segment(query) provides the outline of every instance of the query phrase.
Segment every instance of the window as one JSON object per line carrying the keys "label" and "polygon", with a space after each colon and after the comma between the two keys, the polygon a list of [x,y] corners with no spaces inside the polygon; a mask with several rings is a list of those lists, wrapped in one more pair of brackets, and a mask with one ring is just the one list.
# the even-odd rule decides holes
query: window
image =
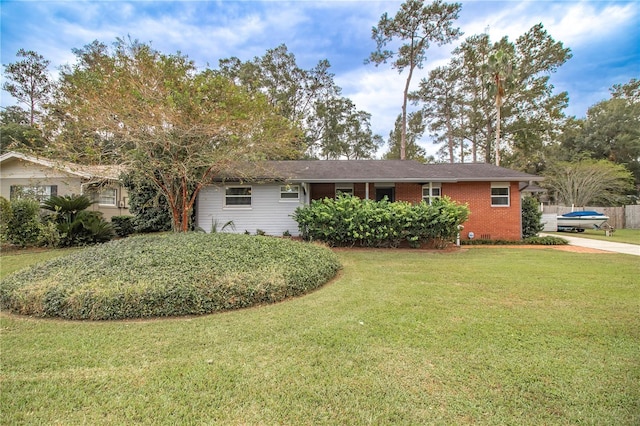
{"label": "window", "polygon": [[353,195],[354,193],[353,184],[337,184],[335,190],[336,194],[336,198],[337,197],[342,194],[349,195]]}
{"label": "window", "polygon": [[504,207],[508,207],[510,204],[509,183],[502,183],[492,183],[491,188],[491,206]]}
{"label": "window", "polygon": [[299,185],[286,185],[284,186],[280,186],[280,201],[299,201],[300,188]]}
{"label": "window", "polygon": [[106,188],[100,191],[98,201],[99,205],[108,206],[117,206],[117,190],[114,188]]}
{"label": "window", "polygon": [[14,200],[24,198],[29,198],[34,199],[40,202],[47,200],[52,196],[57,196],[57,185],[48,185],[50,186],[37,185],[32,186],[26,185],[12,185],[10,188],[10,200]]}
{"label": "window", "polygon": [[441,197],[441,183],[433,183],[431,182],[422,186],[422,198],[426,203],[431,204],[433,200]]}
{"label": "window", "polygon": [[225,187],[225,206],[232,207],[236,207],[251,206],[252,202],[252,188],[249,186],[235,186],[231,187]]}

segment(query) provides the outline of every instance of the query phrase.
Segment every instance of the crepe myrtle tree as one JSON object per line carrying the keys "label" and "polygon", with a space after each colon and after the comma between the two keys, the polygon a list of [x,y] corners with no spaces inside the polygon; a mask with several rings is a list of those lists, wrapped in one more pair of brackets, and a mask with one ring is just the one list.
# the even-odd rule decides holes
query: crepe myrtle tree
{"label": "crepe myrtle tree", "polygon": [[[299,130],[286,119],[276,113],[262,94],[250,92],[208,69],[199,71],[188,57],[181,54],[164,54],[143,43],[129,39],[117,39],[111,48],[97,41],[74,51],[77,62],[61,69],[59,86],[51,106],[49,127],[58,134],[52,146],[59,156],[87,163],[120,163],[142,179],[152,182],[166,198],[171,212],[174,231],[188,231],[191,213],[199,191],[223,170],[232,171],[234,165],[246,161],[298,158],[299,152]],[[251,173],[245,166],[242,177],[249,178]]]}

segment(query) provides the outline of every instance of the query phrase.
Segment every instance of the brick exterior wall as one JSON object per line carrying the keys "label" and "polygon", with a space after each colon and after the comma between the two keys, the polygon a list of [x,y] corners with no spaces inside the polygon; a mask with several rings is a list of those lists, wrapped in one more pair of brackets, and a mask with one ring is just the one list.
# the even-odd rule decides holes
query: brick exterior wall
{"label": "brick exterior wall", "polygon": [[419,203],[422,199],[422,185],[418,183],[396,183],[395,190],[395,195],[396,201],[407,201],[413,204]]}
{"label": "brick exterior wall", "polygon": [[[366,199],[366,185],[368,184],[362,183],[355,183],[354,186],[354,196],[355,196],[361,199]],[[375,186],[373,183],[369,183],[369,199],[375,199]]]}
{"label": "brick exterior wall", "polygon": [[521,239],[521,213],[520,198],[518,182],[510,182],[510,205],[506,207],[491,207],[491,182],[464,182],[452,184],[442,183],[442,194],[448,196],[455,201],[468,204],[470,211],[469,220],[463,224],[465,228],[461,234],[461,239],[468,239],[468,232],[474,232],[474,239],[490,239],[517,240]]}

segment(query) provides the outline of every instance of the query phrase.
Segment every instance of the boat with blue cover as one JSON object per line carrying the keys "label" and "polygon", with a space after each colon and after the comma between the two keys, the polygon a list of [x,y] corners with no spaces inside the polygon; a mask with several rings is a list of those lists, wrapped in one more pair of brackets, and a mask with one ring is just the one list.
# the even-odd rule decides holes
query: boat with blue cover
{"label": "boat with blue cover", "polygon": [[585,229],[598,229],[610,218],[604,214],[594,211],[577,211],[557,216],[557,227],[558,231],[571,231],[584,232]]}

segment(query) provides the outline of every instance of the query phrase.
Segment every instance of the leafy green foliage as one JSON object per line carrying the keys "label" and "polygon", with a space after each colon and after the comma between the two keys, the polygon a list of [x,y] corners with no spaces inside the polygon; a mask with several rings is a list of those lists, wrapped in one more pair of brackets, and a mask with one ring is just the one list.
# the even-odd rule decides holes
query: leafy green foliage
{"label": "leafy green foliage", "polygon": [[585,119],[567,121],[566,127],[560,136],[561,143],[560,158],[571,161],[582,158],[586,155],[593,159],[606,159],[618,164],[623,165],[634,174],[636,186],[640,185],[640,80],[633,78],[627,84],[615,85],[611,88],[611,99],[600,102],[590,107]]}
{"label": "leafy green foliage", "polygon": [[112,216],[111,221],[114,231],[118,237],[125,237],[130,235],[135,232],[135,228],[134,224],[135,216],[122,215],[124,216]]}
{"label": "leafy green foliage", "polygon": [[462,245],[523,245],[521,244],[530,245],[564,245],[568,244],[568,241],[562,238],[553,236],[538,237],[532,236],[519,241],[509,240],[491,240],[483,239],[463,240],[461,241]]}
{"label": "leafy green foliage", "polygon": [[40,207],[38,201],[31,199],[25,198],[15,200],[10,203],[11,207],[11,211],[7,223],[7,240],[13,244],[23,247],[38,245],[40,238],[40,214],[39,216]]}
{"label": "leafy green foliage", "polygon": [[334,276],[340,267],[337,257],[326,248],[316,245],[269,237],[259,237],[220,233],[214,234],[194,233],[170,234],[132,237],[93,247],[41,264],[6,277],[0,284],[0,306],[15,313],[48,317],[101,320],[203,314],[273,302],[303,294],[324,284]]}
{"label": "leafy green foliage", "polygon": [[305,239],[323,241],[333,246],[398,247],[402,241],[406,241],[414,248],[426,243],[442,249],[456,237],[459,225],[466,221],[469,213],[467,207],[458,204],[445,197],[436,200],[430,205],[423,202],[413,205],[407,202],[389,202],[386,198],[379,202],[343,195],[336,199],[326,198],[322,200],[314,200],[310,205],[297,208],[293,217],[298,223],[301,234]]}
{"label": "leafy green foliage", "polygon": [[94,203],[87,197],[83,195],[80,196],[73,195],[69,196],[53,196],[42,203],[42,208],[54,213],[49,217],[57,226],[60,236],[59,246],[70,246],[85,245],[105,242],[110,240],[114,236],[114,231],[112,225],[104,220],[101,212],[91,211],[85,210]]}
{"label": "leafy green foliage", "polygon": [[135,228],[135,232],[141,233],[160,232],[168,231],[172,229],[172,220],[169,205],[164,194],[148,179],[141,179],[131,174],[127,174],[122,177],[124,185],[127,189],[129,197],[129,210],[135,217],[134,224]]}
{"label": "leafy green foliage", "polygon": [[536,237],[539,232],[543,230],[544,226],[541,221],[542,217],[542,213],[539,207],[538,201],[533,197],[529,196],[522,199],[522,238]]}
{"label": "leafy green foliage", "polygon": [[9,223],[13,215],[11,207],[11,203],[5,197],[0,197],[0,243],[7,242],[8,238],[7,234]]}
{"label": "leafy green foliage", "polygon": [[505,37],[492,44],[487,34],[473,35],[464,40],[453,52],[453,56],[448,65],[432,70],[428,78],[421,81],[420,88],[413,96],[424,104],[425,117],[429,117],[429,126],[437,143],[444,144],[442,153],[450,163],[471,160],[492,163],[502,157],[501,164],[535,173],[545,164],[545,146],[554,142],[568,101],[567,92],[554,94],[549,75],[571,58],[570,50],[554,40],[546,31],[542,24],[536,24],[514,42]]}
{"label": "leafy green foliage", "polygon": [[566,206],[608,205],[622,205],[630,199],[626,196],[633,190],[633,175],[624,165],[616,164],[607,160],[599,160],[583,159],[575,162],[558,161],[551,164],[544,173],[545,179],[542,183],[550,192],[555,201]]}
{"label": "leafy green foliage", "polygon": [[0,154],[10,151],[17,151],[25,153],[31,150],[44,148],[46,144],[41,131],[36,127],[29,124],[30,119],[28,112],[17,106],[9,106],[0,111]]}
{"label": "leafy green foliage", "polygon": [[77,63],[61,68],[54,101],[51,105],[50,124],[58,133],[51,148],[59,158],[77,157],[82,163],[115,163],[125,166],[141,179],[152,182],[168,203],[174,230],[183,233],[190,229],[192,213],[199,191],[223,170],[229,169],[233,162],[297,158],[300,138],[298,126],[278,114],[277,110],[262,93],[252,92],[209,69],[199,70],[193,61],[181,53],[164,54],[146,44],[133,40],[118,39],[111,49],[98,41],[74,51]]}

